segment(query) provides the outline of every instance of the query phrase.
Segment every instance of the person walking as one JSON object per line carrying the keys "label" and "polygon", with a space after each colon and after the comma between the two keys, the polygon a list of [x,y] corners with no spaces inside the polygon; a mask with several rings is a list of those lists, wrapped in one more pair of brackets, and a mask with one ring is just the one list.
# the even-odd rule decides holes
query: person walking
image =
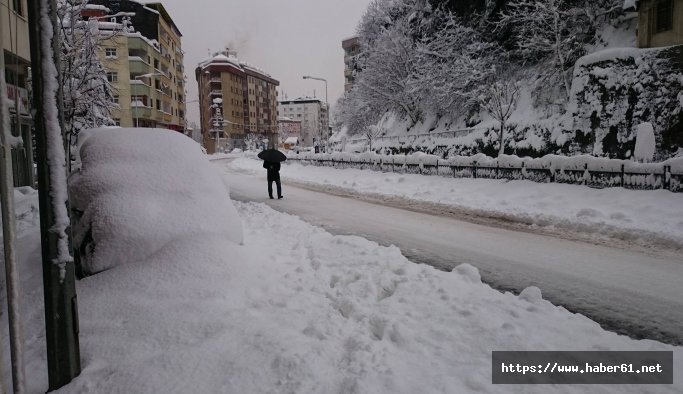
{"label": "person walking", "polygon": [[281,167],[280,163],[278,162],[264,161],[263,168],[267,169],[268,192],[270,199],[274,199],[273,194],[272,182],[276,183],[278,199],[282,199],[283,198],[282,194],[280,176],[279,172]]}

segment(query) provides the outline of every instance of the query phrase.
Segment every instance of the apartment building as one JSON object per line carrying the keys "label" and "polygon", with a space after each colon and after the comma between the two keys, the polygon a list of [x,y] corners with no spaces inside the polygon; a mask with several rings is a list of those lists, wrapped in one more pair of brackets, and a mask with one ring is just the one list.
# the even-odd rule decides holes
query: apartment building
{"label": "apartment building", "polygon": [[301,121],[301,132],[300,145],[305,146],[315,146],[320,145],[327,138],[328,118],[328,114],[327,107],[324,102],[316,98],[306,97],[293,100],[280,101],[278,111],[281,116],[297,121]]}
{"label": "apartment building", "polygon": [[0,39],[5,67],[4,74],[7,85],[7,92],[0,92],[8,97],[10,105],[9,109],[11,130],[12,136],[21,136],[24,142],[23,146],[12,149],[12,162],[14,186],[34,186],[33,161],[32,126],[28,95],[28,74],[30,66],[30,49],[28,27],[27,5],[26,0],[0,0]]}
{"label": "apartment building", "polygon": [[355,81],[355,75],[358,70],[357,59],[357,55],[360,54],[360,41],[358,37],[352,37],[342,41],[342,47],[344,51],[344,65],[345,63],[344,72],[345,83],[344,88],[346,93],[351,90]]}
{"label": "apartment building", "polygon": [[116,124],[125,127],[150,127],[165,128],[185,133],[186,123],[184,56],[181,43],[182,35],[171,17],[161,3],[152,3],[142,4],[133,0],[90,0],[90,5],[107,7],[93,7],[87,16],[106,18],[108,10],[109,15],[125,13],[132,15],[127,17],[122,16],[109,18],[108,24],[101,24],[102,29],[110,28],[113,36],[102,45],[100,56],[107,73],[107,78],[114,88],[114,100],[119,106],[111,112]]}
{"label": "apartment building", "polygon": [[645,48],[670,46],[683,44],[683,0],[640,0],[636,2],[639,14],[638,29],[638,47]]}
{"label": "apartment building", "polygon": [[249,139],[267,139],[269,145],[278,146],[277,111],[277,87],[280,83],[264,71],[237,58],[237,52],[226,49],[199,64],[194,73],[199,86],[199,100],[201,125],[203,144],[209,153],[244,147]]}

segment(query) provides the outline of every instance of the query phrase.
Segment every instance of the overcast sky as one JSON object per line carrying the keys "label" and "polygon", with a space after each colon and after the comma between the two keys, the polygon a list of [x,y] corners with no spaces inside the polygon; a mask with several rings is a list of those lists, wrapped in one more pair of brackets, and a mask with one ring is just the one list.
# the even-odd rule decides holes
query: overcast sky
{"label": "overcast sky", "polygon": [[[167,10],[182,33],[182,48],[186,52],[185,63],[187,79],[188,101],[197,100],[197,84],[194,73],[197,64],[208,57],[209,53],[218,51],[227,46],[238,51],[239,58],[264,70],[281,83],[277,92],[284,92],[290,99],[315,93],[321,99],[325,99],[325,85],[322,81],[303,80],[302,75],[310,75],[327,79],[329,100],[332,105],[342,95],[344,82],[342,40],[354,35],[357,24],[371,0],[160,0]],[[187,121],[199,123],[198,102],[187,104]]]}

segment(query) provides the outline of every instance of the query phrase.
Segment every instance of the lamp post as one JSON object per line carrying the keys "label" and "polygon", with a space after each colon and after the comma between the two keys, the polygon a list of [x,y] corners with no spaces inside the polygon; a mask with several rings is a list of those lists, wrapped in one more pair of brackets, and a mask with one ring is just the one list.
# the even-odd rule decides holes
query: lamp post
{"label": "lamp post", "polygon": [[329,137],[328,135],[330,127],[330,115],[329,111],[328,92],[327,86],[328,84],[326,79],[317,77],[309,76],[303,76],[303,79],[309,79],[321,81],[325,82],[325,93],[326,91],[325,98],[326,111],[327,123],[327,128],[324,134],[325,142],[325,149],[328,149],[327,148]]}
{"label": "lamp post", "polygon": [[[135,80],[139,80],[143,78],[148,78],[156,76],[161,76],[166,74],[160,73],[147,73],[149,74],[144,74],[134,77]],[[139,114],[137,102],[139,100],[136,100],[135,109],[135,127],[138,128],[139,126]],[[140,96],[135,96],[136,98]]]}
{"label": "lamp post", "polygon": [[211,106],[214,110],[214,115],[212,119],[212,123],[213,129],[212,129],[215,133],[215,146],[214,153],[219,153],[220,139],[220,133],[223,128],[225,123],[224,119],[222,115],[222,102],[223,102],[221,98],[214,98]]}

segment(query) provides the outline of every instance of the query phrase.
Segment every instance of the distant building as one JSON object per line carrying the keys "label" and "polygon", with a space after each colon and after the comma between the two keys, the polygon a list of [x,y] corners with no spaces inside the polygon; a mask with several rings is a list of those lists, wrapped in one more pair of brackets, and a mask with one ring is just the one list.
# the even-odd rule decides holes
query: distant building
{"label": "distant building", "polygon": [[278,111],[281,116],[297,121],[301,122],[301,136],[300,143],[304,146],[311,146],[318,145],[326,138],[327,134],[328,120],[327,107],[324,102],[316,98],[305,97],[292,100],[280,101]]}
{"label": "distant building", "polygon": [[355,81],[355,75],[358,70],[357,61],[357,55],[360,54],[360,41],[358,37],[352,37],[342,41],[342,47],[344,51],[344,65],[345,63],[344,72],[345,83],[344,87],[346,93],[352,88]]}
{"label": "distant building", "polygon": [[213,153],[219,150],[235,148],[244,148],[248,139],[268,139],[271,146],[278,146],[277,111],[277,87],[280,83],[264,71],[237,58],[237,53],[227,49],[199,64],[194,73],[199,86],[199,103],[203,143],[209,153]]}
{"label": "distant building", "polygon": [[2,47],[0,55],[4,56],[5,70],[5,79],[7,83],[7,91],[0,94],[5,94],[10,100],[9,112],[10,116],[11,134],[15,136],[21,136],[24,142],[23,147],[12,148],[12,163],[14,186],[34,186],[33,164],[32,123],[30,112],[28,89],[28,72],[30,65],[30,51],[27,15],[27,0],[0,0],[0,40]]}
{"label": "distant building", "polygon": [[288,117],[278,117],[278,128],[279,138],[281,142],[289,140],[291,146],[291,140],[296,139],[296,145],[301,138],[302,121],[292,119]]}
{"label": "distant building", "polygon": [[639,48],[661,47],[666,46],[679,45],[683,44],[683,0],[640,0],[636,2],[639,15],[638,28],[638,38],[637,43]]}
{"label": "distant building", "polygon": [[165,128],[185,133],[186,122],[184,56],[181,46],[182,35],[167,11],[161,3],[151,3],[143,4],[134,0],[90,0],[84,17],[106,18],[108,13],[133,13],[128,27],[121,17],[113,17],[100,24],[101,29],[120,30],[102,45],[100,57],[107,72],[107,79],[113,85],[115,93],[114,101],[118,103],[118,108],[112,109],[112,115],[117,125],[124,127],[152,127]]}

